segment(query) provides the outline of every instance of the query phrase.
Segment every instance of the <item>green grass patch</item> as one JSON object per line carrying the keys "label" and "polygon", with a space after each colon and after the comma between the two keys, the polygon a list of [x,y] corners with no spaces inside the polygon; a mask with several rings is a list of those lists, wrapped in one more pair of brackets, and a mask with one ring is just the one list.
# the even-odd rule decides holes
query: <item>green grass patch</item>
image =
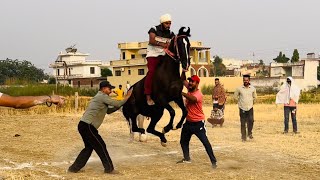
{"label": "green grass patch", "polygon": [[61,86],[59,85],[56,89],[56,85],[42,84],[33,84],[35,85],[17,86],[12,86],[2,87],[0,88],[0,92],[13,96],[34,96],[47,95],[56,94],[64,96],[73,96],[77,91],[79,94],[79,96],[88,96],[93,97],[98,91],[98,89],[94,88],[93,89],[85,88],[75,88],[68,86]]}

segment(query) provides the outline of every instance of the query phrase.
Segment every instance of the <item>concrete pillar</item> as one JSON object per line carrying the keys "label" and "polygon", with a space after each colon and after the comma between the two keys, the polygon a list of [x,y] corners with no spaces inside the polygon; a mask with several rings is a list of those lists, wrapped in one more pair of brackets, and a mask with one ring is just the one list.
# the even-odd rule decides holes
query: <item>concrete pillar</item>
{"label": "concrete pillar", "polygon": [[206,53],[206,59],[208,64],[209,64],[211,63],[210,58],[211,58],[210,55],[211,57],[210,52],[208,49],[205,53]]}
{"label": "concrete pillar", "polygon": [[199,57],[198,52],[195,48],[194,50],[193,59],[194,59],[194,63],[197,64],[198,64],[199,60]]}

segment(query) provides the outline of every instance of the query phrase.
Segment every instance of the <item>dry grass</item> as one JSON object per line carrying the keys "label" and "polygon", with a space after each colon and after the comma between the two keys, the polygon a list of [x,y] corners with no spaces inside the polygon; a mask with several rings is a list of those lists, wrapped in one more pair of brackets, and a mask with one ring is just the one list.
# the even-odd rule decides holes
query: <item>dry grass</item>
{"label": "dry grass", "polygon": [[[227,105],[224,127],[207,128],[207,133],[215,152],[218,162],[218,167],[215,171],[210,168],[209,160],[202,145],[196,137],[192,138],[190,145],[192,164],[178,164],[174,163],[182,158],[179,142],[180,130],[170,132],[166,135],[169,145],[165,148],[161,146],[157,137],[149,135],[147,143],[133,142],[129,142],[129,131],[126,123],[121,113],[117,112],[107,116],[99,131],[101,135],[105,140],[108,149],[115,166],[122,174],[115,176],[103,174],[103,168],[97,156],[94,154],[82,172],[74,174],[64,172],[84,146],[77,131],[77,124],[82,113],[76,113],[72,111],[63,113],[57,113],[51,110],[49,114],[42,113],[41,115],[15,111],[7,114],[1,111],[0,124],[1,137],[0,142],[0,178],[11,179],[156,179],[265,179],[318,179],[320,172],[320,154],[318,149],[320,142],[320,126],[318,121],[320,117],[319,104],[299,104],[297,117],[299,134],[290,133],[286,135],[282,135],[283,127],[283,106],[256,104],[255,109],[254,139],[245,143],[240,142],[240,126],[238,114],[238,109],[236,105]],[[168,122],[168,114],[167,111],[157,127],[158,131]],[[205,115],[210,115],[211,106],[204,106]],[[178,109],[176,120],[181,113]],[[37,107],[44,110],[49,108]],[[15,137],[16,133],[21,136]]]}

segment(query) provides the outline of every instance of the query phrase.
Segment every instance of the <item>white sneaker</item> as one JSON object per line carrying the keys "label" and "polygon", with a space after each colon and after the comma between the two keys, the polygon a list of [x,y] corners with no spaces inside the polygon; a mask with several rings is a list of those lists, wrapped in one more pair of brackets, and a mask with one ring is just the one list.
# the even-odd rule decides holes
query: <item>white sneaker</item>
{"label": "white sneaker", "polygon": [[177,164],[182,163],[191,163],[191,160],[187,160],[183,159],[179,161],[178,160]]}

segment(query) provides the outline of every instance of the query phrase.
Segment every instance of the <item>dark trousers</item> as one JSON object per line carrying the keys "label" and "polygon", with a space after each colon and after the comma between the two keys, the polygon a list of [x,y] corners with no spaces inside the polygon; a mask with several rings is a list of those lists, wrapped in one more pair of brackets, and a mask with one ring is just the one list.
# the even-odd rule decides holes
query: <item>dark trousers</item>
{"label": "dark trousers", "polygon": [[200,121],[201,122],[192,122],[186,121],[183,125],[183,127],[181,133],[181,137],[180,142],[185,160],[190,160],[189,147],[189,143],[192,135],[194,134],[197,136],[204,146],[212,164],[216,164],[217,161],[215,157],[210,143],[206,135],[206,130],[204,126],[204,122]]}
{"label": "dark trousers", "polygon": [[[239,108],[240,119],[241,125],[241,131],[242,139],[245,140],[246,140],[247,134],[248,136],[252,135],[252,132],[254,120],[253,108],[252,107],[249,111],[245,111]],[[248,135],[246,131],[246,126],[247,124],[248,133]]]}
{"label": "dark trousers", "polygon": [[80,153],[73,164],[68,168],[73,172],[76,172],[80,170],[80,169],[84,167],[92,153],[93,149],[97,153],[101,160],[105,170],[106,173],[110,172],[114,170],[113,164],[106,148],[106,144],[98,133],[98,130],[93,126],[84,122],[80,121],[78,125],[78,130],[83,140],[85,147]]}
{"label": "dark trousers", "polygon": [[296,107],[294,107],[284,106],[284,131],[287,132],[288,132],[289,126],[289,114],[291,114],[291,116],[293,127],[293,132],[297,132],[297,127],[296,114],[297,110]]}

